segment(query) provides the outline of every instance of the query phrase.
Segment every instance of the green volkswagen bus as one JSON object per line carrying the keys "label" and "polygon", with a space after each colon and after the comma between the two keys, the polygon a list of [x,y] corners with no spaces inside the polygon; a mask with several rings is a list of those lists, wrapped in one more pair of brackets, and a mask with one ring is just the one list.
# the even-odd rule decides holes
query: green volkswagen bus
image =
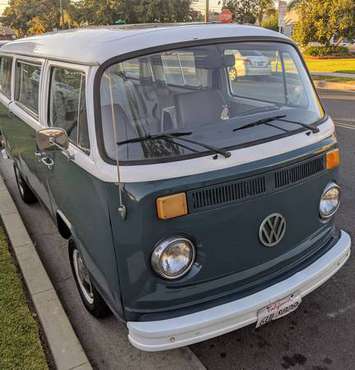
{"label": "green volkswagen bus", "polygon": [[0,121],[4,155],[12,158],[21,198],[28,203],[40,201],[53,218],[61,235],[68,240],[68,250],[75,280],[84,305],[96,318],[112,313],[127,323],[130,343],[143,351],[158,351],[184,346],[226,333],[250,324],[261,326],[297,309],[303,297],[321,285],[339,270],[349,257],[351,241],[347,233],[334,227],[334,216],[339,206],[341,190],[338,184],[339,152],[333,121],[323,109],[299,51],[293,42],[281,34],[258,27],[214,24],[155,25],[83,29],[49,34],[10,42],[0,49]]}

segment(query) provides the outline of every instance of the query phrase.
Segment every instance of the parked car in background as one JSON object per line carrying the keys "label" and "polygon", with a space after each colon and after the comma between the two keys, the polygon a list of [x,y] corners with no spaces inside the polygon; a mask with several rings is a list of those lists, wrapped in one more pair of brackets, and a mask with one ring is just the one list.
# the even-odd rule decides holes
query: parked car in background
{"label": "parked car in background", "polygon": [[[338,181],[340,155],[333,120],[325,114],[295,43],[282,34],[252,26],[205,24],[201,25],[128,26],[75,30],[23,39],[5,45],[0,51],[0,125],[6,152],[13,160],[18,189],[23,201],[30,204],[40,200],[55,222],[62,237],[68,240],[68,254],[80,297],[87,310],[96,317],[104,317],[111,312],[127,323],[129,342],[143,351],[160,351],[192,344],[253,324],[259,327],[298,309],[303,298],[335,274],[349,258],[351,242],[349,235],[335,226],[334,217],[339,207],[341,191]],[[238,78],[231,77],[230,68],[238,68]]]}
{"label": "parked car in background", "polygon": [[256,50],[251,50],[248,49],[244,50],[236,50],[234,54],[235,58],[235,66],[231,67],[229,72],[231,80],[235,80],[237,77],[254,76],[261,76],[270,75],[272,70],[271,67],[271,63],[269,58],[260,52]]}

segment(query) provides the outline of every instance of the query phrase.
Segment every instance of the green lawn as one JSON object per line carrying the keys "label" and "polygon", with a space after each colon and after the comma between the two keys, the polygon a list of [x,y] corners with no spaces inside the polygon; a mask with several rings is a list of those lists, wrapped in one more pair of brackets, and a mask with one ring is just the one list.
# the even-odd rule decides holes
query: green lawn
{"label": "green lawn", "polygon": [[0,225],[0,370],[18,370],[22,369],[31,370],[37,370],[48,369],[46,358],[39,338],[39,331],[37,323],[33,317],[27,304],[22,284],[12,257],[9,252],[7,242],[3,228]]}
{"label": "green lawn", "polygon": [[350,73],[355,74],[355,55],[354,58],[342,59],[319,59],[305,58],[307,66],[311,72],[325,72]]}

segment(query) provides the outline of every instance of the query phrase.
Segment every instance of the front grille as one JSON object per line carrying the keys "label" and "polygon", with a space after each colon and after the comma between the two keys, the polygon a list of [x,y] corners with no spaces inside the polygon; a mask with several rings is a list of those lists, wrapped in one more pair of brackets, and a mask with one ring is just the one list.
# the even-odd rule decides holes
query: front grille
{"label": "front grille", "polygon": [[216,185],[188,192],[189,204],[193,211],[194,210],[213,206],[226,204],[258,195],[266,192],[266,181],[264,176],[260,176],[254,178],[242,180],[234,182]]}
{"label": "front grille", "polygon": [[270,193],[280,188],[294,184],[312,176],[325,170],[325,164],[324,155],[321,155],[278,170],[265,173],[261,175],[220,184],[212,185],[203,188],[192,190],[187,192],[188,203],[190,212],[200,211],[218,206],[222,206],[258,196],[263,194]]}
{"label": "front grille", "polygon": [[304,162],[275,172],[275,188],[278,188],[292,184],[304,179],[324,170],[324,157],[323,156],[310,160]]}

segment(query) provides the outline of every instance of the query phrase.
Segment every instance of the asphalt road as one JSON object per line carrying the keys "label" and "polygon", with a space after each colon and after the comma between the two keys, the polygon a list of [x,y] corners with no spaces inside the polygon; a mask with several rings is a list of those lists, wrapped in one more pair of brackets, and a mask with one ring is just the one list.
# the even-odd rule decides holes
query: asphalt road
{"label": "asphalt road", "polygon": [[[190,347],[208,369],[308,369],[315,370],[338,369],[351,369],[355,367],[355,254],[342,270],[324,286],[305,298],[300,308],[294,313],[259,329],[251,326],[229,334]],[[46,267],[52,281],[89,358],[96,369],[186,369],[186,360],[189,360],[189,353],[179,350],[154,354],[141,352],[128,345],[126,326],[112,317],[99,321],[91,317],[83,308],[78,296],[70,270],[65,241],[58,234],[46,211],[39,205],[27,206],[19,198],[10,161],[0,159],[0,168],[3,174],[40,256]],[[337,130],[343,156],[343,164],[341,174],[341,182],[343,190],[343,204],[337,218],[338,225],[351,233],[355,241],[355,210],[354,206],[355,192],[355,93],[328,92],[321,95],[328,111],[337,122]]]}
{"label": "asphalt road", "polygon": [[[305,369],[316,370],[339,369],[355,369],[355,254],[353,254],[345,266],[328,282],[305,298],[297,311],[279,320],[258,329],[250,326],[211,340],[190,347],[208,369],[254,369]],[[342,93],[334,91],[321,92],[321,97],[327,111],[336,122],[338,139],[342,150],[342,165],[340,182],[343,190],[342,199],[342,206],[337,217],[337,225],[351,233],[353,240],[355,240],[355,93]]]}

